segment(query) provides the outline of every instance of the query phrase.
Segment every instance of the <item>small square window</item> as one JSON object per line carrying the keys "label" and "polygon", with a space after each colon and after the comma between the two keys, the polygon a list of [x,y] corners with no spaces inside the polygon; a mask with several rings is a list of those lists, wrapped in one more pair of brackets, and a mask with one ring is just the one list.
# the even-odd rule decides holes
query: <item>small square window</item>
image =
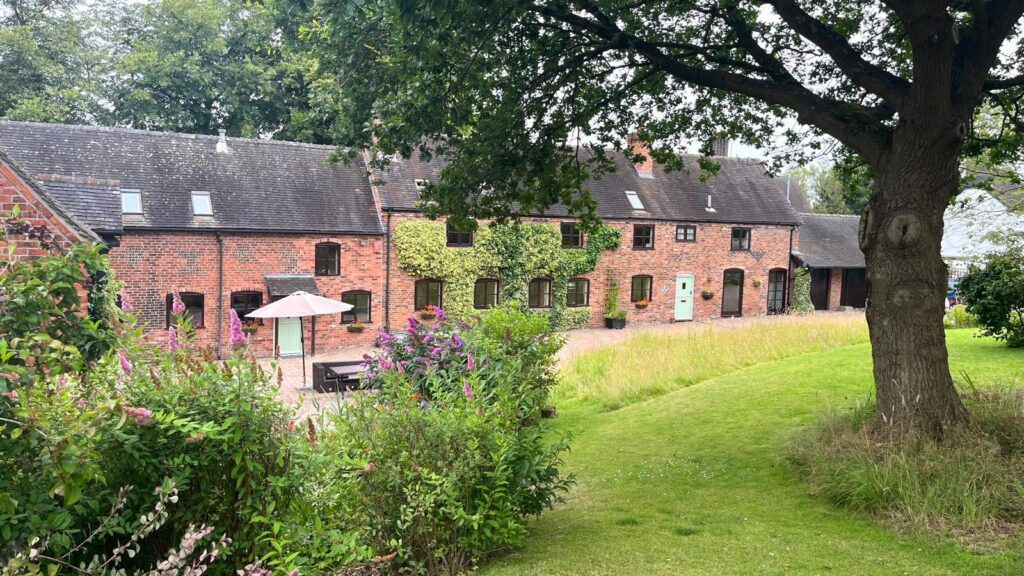
{"label": "small square window", "polygon": [[743,251],[750,250],[751,236],[751,230],[748,228],[733,228],[731,236],[731,250],[736,251]]}
{"label": "small square window", "polygon": [[680,242],[696,242],[696,226],[692,225],[679,225],[676,229],[676,240]]}
{"label": "small square window", "polygon": [[583,245],[583,236],[577,224],[572,222],[562,222],[560,225],[562,241],[562,248],[581,248]]}
{"label": "small square window", "polygon": [[641,275],[632,277],[631,288],[631,302],[647,301],[650,302],[652,298],[652,288],[653,280],[651,276],[645,275]]}
{"label": "small square window", "polygon": [[124,190],[121,192],[122,208],[122,214],[142,214],[141,193],[139,190]]}
{"label": "small square window", "polygon": [[653,249],[654,245],[654,225],[634,225],[633,248],[642,250],[649,249]]}
{"label": "small square window", "polygon": [[547,308],[551,307],[552,293],[551,295],[552,283],[550,279],[541,278],[532,280],[529,285],[528,296],[528,306],[531,308]]}
{"label": "small square window", "polygon": [[646,210],[642,202],[639,197],[637,192],[629,190],[626,190],[625,193],[628,201],[630,205],[633,210]]}
{"label": "small square window", "polygon": [[342,293],[341,298],[342,302],[353,305],[352,309],[342,313],[341,320],[344,323],[360,322],[361,323],[369,323],[371,319],[371,293],[367,291],[351,291]]}
{"label": "small square window", "polygon": [[[185,307],[184,314],[191,318],[193,327],[198,328],[204,328],[204,295],[199,293],[181,292],[178,295]],[[173,306],[174,298],[173,292],[166,295],[166,323],[167,327],[171,326],[174,320]]]}
{"label": "small square window", "polygon": [[194,216],[213,216],[213,211],[211,198],[209,192],[192,192],[191,195],[192,207]]}
{"label": "small square window", "polygon": [[447,245],[450,247],[473,247],[473,233],[461,231],[449,224],[447,224]]}
{"label": "small square window", "polygon": [[336,276],[340,275],[340,245],[333,243],[322,243],[315,246],[315,276]]}
{"label": "small square window", "polygon": [[495,279],[480,279],[476,281],[474,289],[474,309],[488,309],[496,307],[499,302],[499,282]]}
{"label": "small square window", "polygon": [[589,280],[581,278],[568,279],[567,286],[566,305],[569,307],[584,307],[589,305]]}
{"label": "small square window", "polygon": [[430,279],[423,279],[415,281],[414,288],[414,306],[415,310],[422,310],[428,306],[442,307],[443,295],[443,284],[440,280]]}

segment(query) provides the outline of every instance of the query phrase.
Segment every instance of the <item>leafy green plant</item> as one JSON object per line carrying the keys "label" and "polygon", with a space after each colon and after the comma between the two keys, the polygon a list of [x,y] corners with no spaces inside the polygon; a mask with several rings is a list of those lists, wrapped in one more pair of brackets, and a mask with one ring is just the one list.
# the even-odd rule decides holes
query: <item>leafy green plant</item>
{"label": "leafy green plant", "polygon": [[984,328],[983,334],[1006,342],[1009,347],[1024,347],[1024,253],[1011,247],[1005,251],[988,255],[983,267],[971,266],[958,282],[957,291],[960,298],[964,301],[966,311],[975,317]]}
{"label": "leafy green plant", "polygon": [[977,328],[979,324],[976,318],[966,310],[966,307],[962,305],[955,305],[945,312],[944,320],[944,324],[947,329]]}
{"label": "leafy green plant", "polygon": [[499,278],[503,302],[517,302],[524,310],[529,283],[533,278],[552,278],[552,306],[545,312],[554,328],[561,330],[585,325],[590,315],[589,307],[570,309],[565,305],[568,279],[594,270],[602,253],[618,247],[620,235],[617,230],[602,226],[589,233],[585,249],[562,250],[560,232],[549,224],[496,224],[478,228],[474,236],[473,246],[453,248],[446,245],[445,223],[435,221],[405,221],[396,225],[393,237],[400,267],[411,275],[441,279],[445,282],[445,310],[454,317],[465,320],[479,314],[473,307],[473,291],[476,278]]}
{"label": "leafy green plant", "polygon": [[810,297],[810,290],[811,280],[810,273],[807,269],[801,268],[797,268],[794,272],[794,286],[790,304],[790,309],[799,314],[808,314],[814,312],[814,307]]}

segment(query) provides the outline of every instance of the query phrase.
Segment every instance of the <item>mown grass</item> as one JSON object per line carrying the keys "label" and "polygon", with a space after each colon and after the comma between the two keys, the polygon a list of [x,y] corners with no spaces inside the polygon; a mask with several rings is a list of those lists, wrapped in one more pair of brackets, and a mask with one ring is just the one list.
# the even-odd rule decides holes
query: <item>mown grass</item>
{"label": "mown grass", "polygon": [[[783,456],[793,437],[819,425],[821,414],[829,409],[850,411],[869,397],[871,387],[870,348],[864,343],[835,349],[829,337],[818,340],[831,348],[733,370],[727,365],[718,376],[612,412],[592,402],[567,402],[555,424],[574,435],[573,450],[566,461],[566,471],[575,473],[579,482],[564,504],[534,520],[525,546],[485,567],[484,575],[819,575],[1020,575],[1024,569],[1014,540],[998,552],[976,553],[952,542],[898,532],[866,514],[840,508],[813,494]],[[973,338],[969,331],[948,332],[953,373],[966,369],[978,383],[1024,381],[1024,351],[1010,351],[993,340]],[[667,350],[649,357],[643,374],[671,382],[672,377]],[[566,365],[565,371],[581,373],[573,364],[594,362],[585,355]],[[616,390],[616,382],[592,382],[592,390]],[[750,341],[737,332],[736,345]],[[602,378],[619,378],[609,371]]]}
{"label": "mown grass", "polygon": [[723,323],[713,326],[699,327],[681,334],[639,334],[623,345],[603,348],[578,356],[562,369],[562,383],[554,392],[554,400],[563,402],[572,399],[598,403],[606,409],[612,410],[694,384],[712,377],[756,364],[787,358],[813,351],[829,350],[867,341],[867,330],[863,317],[858,315],[820,315],[822,316],[766,318],[759,322],[732,328]]}

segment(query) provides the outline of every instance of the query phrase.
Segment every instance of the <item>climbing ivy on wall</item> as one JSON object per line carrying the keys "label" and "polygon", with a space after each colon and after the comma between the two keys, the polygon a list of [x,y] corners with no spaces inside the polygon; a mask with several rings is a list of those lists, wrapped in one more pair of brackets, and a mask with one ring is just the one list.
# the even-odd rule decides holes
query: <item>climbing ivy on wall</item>
{"label": "climbing ivy on wall", "polygon": [[552,282],[552,305],[550,309],[531,311],[548,315],[552,326],[558,330],[585,326],[591,317],[591,307],[570,308],[566,306],[567,281],[571,278],[594,270],[603,251],[619,247],[620,233],[604,225],[587,235],[586,247],[579,249],[561,249],[561,232],[552,225],[513,223],[480,227],[475,232],[473,247],[447,247],[445,223],[437,221],[405,221],[396,226],[393,236],[399,267],[413,276],[434,278],[444,281],[444,306],[447,312],[455,317],[467,318],[474,314],[473,295],[476,279],[495,278],[500,282],[501,301],[506,304],[514,302],[526,310],[529,282],[536,278],[550,278]]}
{"label": "climbing ivy on wall", "polygon": [[812,313],[814,309],[810,296],[810,287],[811,281],[809,271],[803,268],[799,268],[795,271],[794,282],[794,286],[790,307],[793,311],[802,314]]}

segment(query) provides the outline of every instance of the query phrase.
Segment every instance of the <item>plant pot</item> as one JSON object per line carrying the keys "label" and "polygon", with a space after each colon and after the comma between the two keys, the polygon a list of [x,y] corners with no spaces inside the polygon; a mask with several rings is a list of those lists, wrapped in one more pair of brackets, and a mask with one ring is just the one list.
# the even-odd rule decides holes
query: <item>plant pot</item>
{"label": "plant pot", "polygon": [[706,292],[702,292],[701,295],[702,299],[706,300],[710,300],[714,297],[714,293]]}
{"label": "plant pot", "polygon": [[438,317],[435,313],[431,312],[421,312],[419,316],[421,320],[428,321],[434,320]]}
{"label": "plant pot", "polygon": [[634,303],[636,309],[642,310],[647,308],[649,305],[649,303],[635,302],[637,303]]}
{"label": "plant pot", "polygon": [[605,318],[605,325],[607,329],[623,329],[626,324],[626,319]]}
{"label": "plant pot", "polygon": [[365,327],[357,327],[350,325],[348,326],[347,327],[347,331],[351,333],[361,333],[365,331]]}

